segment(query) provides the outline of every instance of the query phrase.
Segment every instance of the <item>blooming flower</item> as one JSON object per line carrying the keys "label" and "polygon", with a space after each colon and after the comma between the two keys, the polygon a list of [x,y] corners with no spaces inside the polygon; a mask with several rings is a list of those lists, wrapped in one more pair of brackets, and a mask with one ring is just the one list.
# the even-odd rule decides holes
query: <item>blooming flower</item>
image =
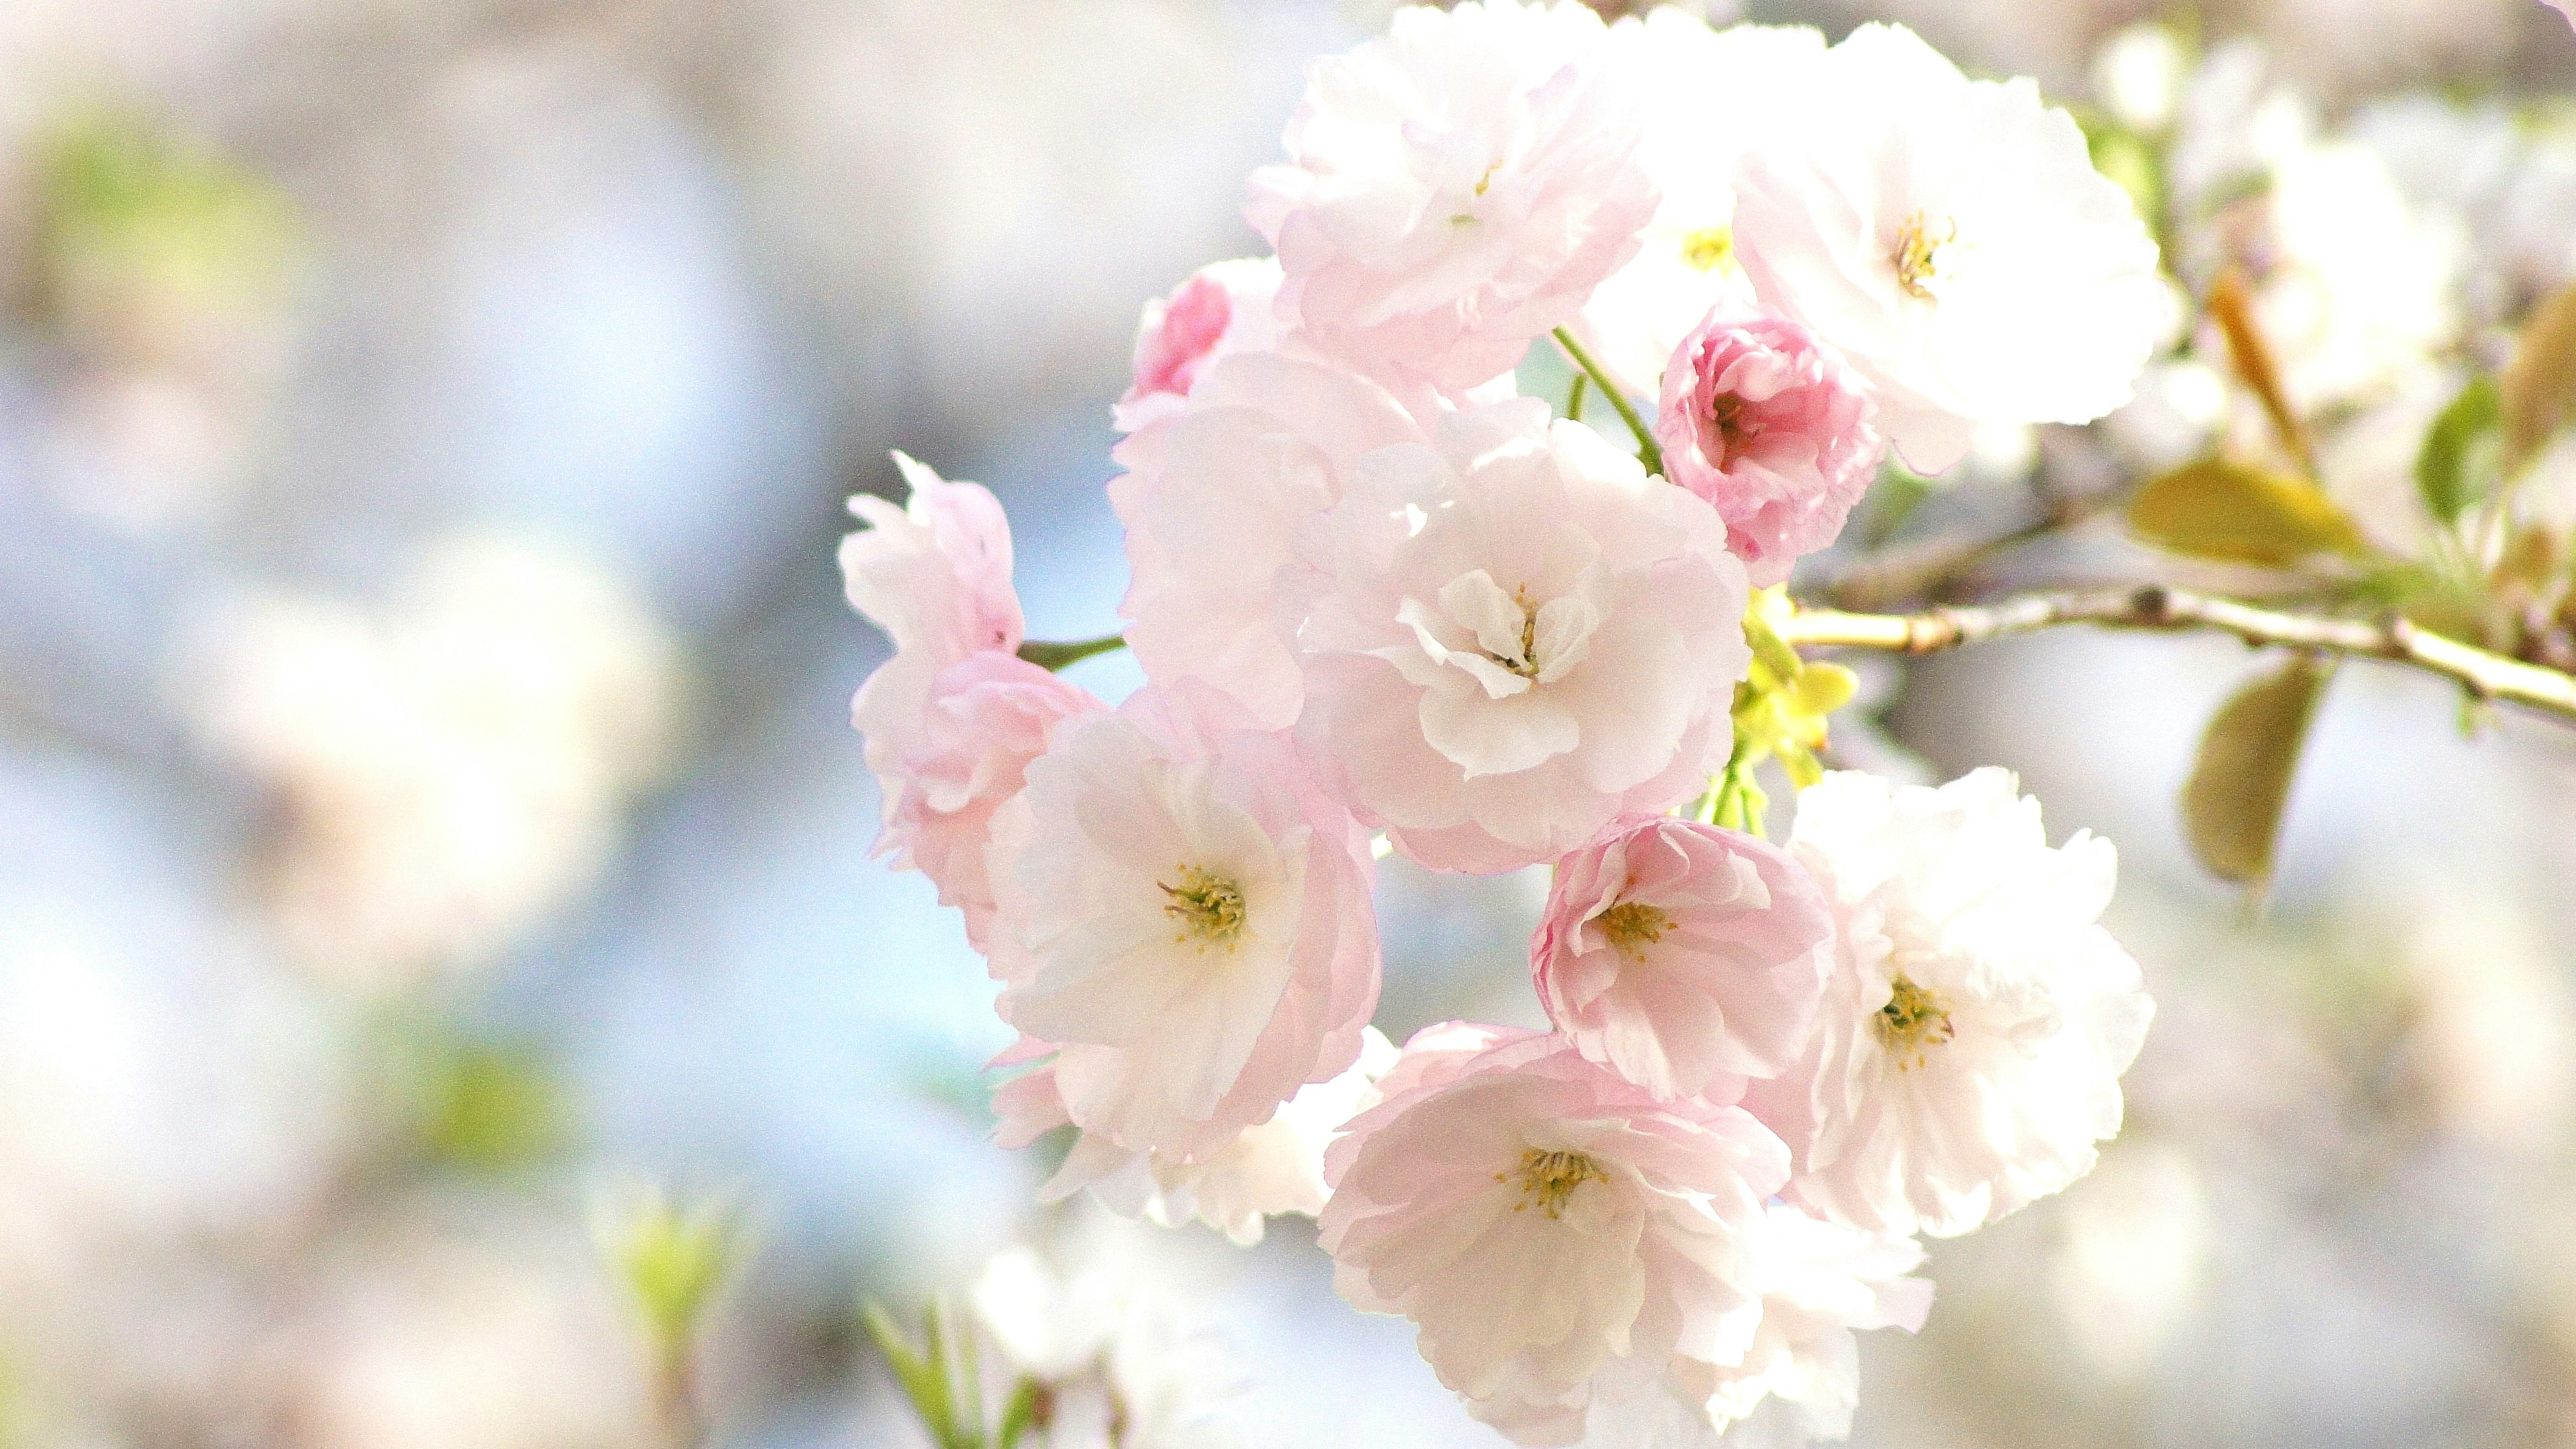
{"label": "blooming flower", "polygon": [[1793,1066],[1803,1051],[1824,980],[1831,920],[1821,894],[1803,867],[1784,852],[1750,835],[1666,816],[1627,816],[1558,863],[1546,913],[1530,947],[1534,978],[1550,1017],[1584,1055],[1662,1098],[1700,1094],[1726,1074],[1769,1077]]}
{"label": "blooming flower", "polygon": [[1313,786],[1287,736],[1254,729],[1216,693],[1188,682],[1142,691],[1115,711],[1060,726],[1048,753],[1028,766],[1025,789],[997,815],[988,862],[998,903],[989,942],[1005,1020],[1058,1048],[1053,1075],[1070,1121],[1125,1148],[1194,1161],[1223,1147],[1313,1082],[1330,1079],[1353,1063],[1377,995],[1379,954],[1369,895],[1373,864],[1363,832]]}
{"label": "blooming flower", "polygon": [[1650,1391],[1622,1400],[1596,1399],[1588,1420],[1586,1443],[1681,1449],[1779,1445],[1785,1448],[1847,1437],[1858,1398],[1857,1330],[1893,1327],[1917,1331],[1930,1307],[1932,1284],[1908,1275],[1923,1261],[1923,1250],[1912,1238],[1875,1235],[1824,1221],[1787,1204],[1768,1205],[1748,1244],[1746,1283],[1762,1300],[1760,1323],[1739,1364],[1678,1361]]}
{"label": "blooming flower", "polygon": [[896,868],[920,869],[938,888],[940,902],[964,911],[969,940],[982,947],[994,906],[985,860],[994,812],[1021,788],[1027,764],[1044,753],[1054,728],[1063,721],[1108,708],[1086,691],[1009,652],[975,652],[938,673],[922,717],[920,736],[892,770],[890,808],[875,851],[892,857]]}
{"label": "blooming flower", "polygon": [[1790,848],[1825,887],[1836,915],[1839,954],[1807,1057],[1796,1072],[1753,1087],[1750,1104],[1799,1151],[1793,1195],[1831,1219],[1873,1231],[1958,1235],[2060,1189],[2092,1169],[2098,1141],[2117,1133],[2123,1111],[2119,1079],[2137,1052],[2153,1010],[2136,964],[2096,922],[2112,892],[2117,861],[2109,843],[2080,832],[2061,849],[2049,848],[2036,801],[2020,796],[2010,772],[1985,768],[1939,788],[1896,787],[1869,775],[1835,771],[1801,794]]}
{"label": "blooming flower", "polygon": [[2032,81],[1974,82],[1906,29],[1866,24],[1828,53],[1800,124],[1775,130],[1742,166],[1733,240],[1763,302],[1833,344],[1879,391],[1880,425],[1911,467],[1937,473],[1966,454],[1976,422],[2086,422],[2121,405],[2141,367],[2172,330],[2174,301],[2157,272],[2157,250],[2121,189],[2092,169],[2081,131],[2066,113],[2044,107]]}
{"label": "blooming flower", "polygon": [[1025,1246],[996,1255],[979,1276],[968,1295],[977,1320],[1014,1382],[1035,1382],[1047,1403],[1044,1440],[1049,1446],[1099,1445],[1125,1449],[1231,1449],[1240,1439],[1221,1404],[1241,1389],[1239,1366],[1216,1336],[1192,1330],[1164,1294],[1142,1289],[1113,1263],[1093,1262],[1063,1274]]}
{"label": "blooming flower", "polygon": [[1758,588],[1785,582],[1795,558],[1831,544],[1874,476],[1882,451],[1867,386],[1805,328],[1784,319],[1715,310],[1680,343],[1665,371],[1655,429],[1668,479],[1712,503],[1727,523],[1729,542]]}
{"label": "blooming flower", "polygon": [[1326,1156],[1333,1193],[1319,1221],[1341,1295],[1363,1310],[1403,1313],[1418,1325],[1420,1349],[1445,1384],[1466,1397],[1470,1411],[1525,1443],[1571,1442],[1594,1395],[1650,1380],[1677,1358],[1735,1363],[1751,1345],[1761,1306],[1743,1284],[1745,1240],[1788,1169],[1784,1146],[1742,1109],[1697,1098],[1662,1102],[1583,1058],[1564,1040],[1532,1032],[1448,1025],[1417,1035],[1385,1082],[1385,1101],[1355,1120]]}
{"label": "blooming flower", "polygon": [[1285,272],[1280,304],[1314,342],[1377,373],[1382,365],[1406,369],[1450,390],[1471,388],[1513,368],[1529,340],[1572,318],[1594,286],[1635,253],[1637,231],[1655,211],[1656,192],[1636,158],[1640,118],[1606,60],[1607,28],[1583,4],[1472,0],[1449,11],[1411,7],[1396,14],[1389,35],[1317,64],[1284,138],[1290,161],[1255,172],[1245,215],[1276,250]]}
{"label": "blooming flower", "polygon": [[1293,560],[1296,529],[1338,500],[1356,460],[1378,447],[1424,438],[1422,430],[1386,390],[1338,365],[1308,357],[1264,353],[1228,357],[1204,371],[1184,412],[1144,429],[1117,451],[1128,471],[1110,484],[1109,497],[1126,527],[1132,582],[1121,612],[1131,621],[1126,640],[1153,679],[1198,678],[1226,692],[1268,726],[1285,727],[1297,717],[1302,695],[1297,665],[1276,620],[1275,578]]}
{"label": "blooming flower", "polygon": [[1381,448],[1356,468],[1345,498],[1300,538],[1301,566],[1282,573],[1282,617],[1294,620],[1306,694],[1299,738],[1365,822],[1384,827],[1397,848],[1431,867],[1492,872],[1550,858],[1578,846],[1622,811],[1659,812],[1698,792],[1728,746],[1731,689],[1750,661],[1739,625],[1748,595],[1742,567],[1725,548],[1722,520],[1704,501],[1655,479],[1583,425],[1549,421],[1544,403],[1525,398],[1444,416],[1436,444]]}
{"label": "blooming flower", "polygon": [[[1193,1161],[1165,1153],[1128,1151],[1102,1134],[1080,1134],[1061,1168],[1039,1193],[1043,1201],[1059,1201],[1084,1187],[1115,1212],[1174,1228],[1195,1217],[1247,1247],[1262,1240],[1265,1217],[1291,1212],[1313,1217],[1327,1201],[1323,1161],[1326,1145],[1348,1120],[1377,1099],[1374,1085],[1394,1063],[1397,1049],[1373,1027],[1365,1027],[1359,1060],[1331,1080],[1305,1085],[1268,1121],[1245,1129],[1231,1142]],[[997,1141],[1008,1149],[1027,1146],[1047,1131],[1070,1124],[1049,1062],[1040,1064],[996,1089]],[[998,1064],[1041,1061],[1053,1048],[1025,1037]]]}
{"label": "blooming flower", "polygon": [[1216,359],[1238,352],[1271,350],[1280,342],[1281,332],[1274,305],[1282,274],[1275,258],[1228,259],[1201,267],[1167,297],[1147,302],[1134,348],[1132,386],[1112,410],[1119,431],[1129,433],[1177,410],[1190,395],[1196,381]]}
{"label": "blooming flower", "polygon": [[851,498],[850,511],[871,526],[844,536],[839,555],[847,596],[853,607],[888,633],[895,653],[863,683],[852,702],[852,724],[865,736],[865,759],[880,780],[884,811],[890,821],[901,794],[900,760],[923,739],[934,682],[940,671],[980,651],[1014,652],[1023,640],[1024,622],[1011,580],[1012,551],[1008,523],[997,500],[978,483],[948,481],[900,451],[894,455],[911,493],[904,509],[867,494]]}
{"label": "blooming flower", "polygon": [[1714,307],[1751,305],[1753,288],[1734,252],[1735,174],[1743,156],[1769,129],[1803,113],[1803,94],[1826,50],[1823,35],[1812,27],[1739,24],[1716,30],[1681,6],[1662,6],[1612,29],[1611,57],[1645,122],[1640,158],[1661,196],[1657,211],[1641,232],[1639,254],[1598,286],[1584,306],[1577,329],[1599,362],[1629,391],[1655,396],[1663,369],[1683,339]]}

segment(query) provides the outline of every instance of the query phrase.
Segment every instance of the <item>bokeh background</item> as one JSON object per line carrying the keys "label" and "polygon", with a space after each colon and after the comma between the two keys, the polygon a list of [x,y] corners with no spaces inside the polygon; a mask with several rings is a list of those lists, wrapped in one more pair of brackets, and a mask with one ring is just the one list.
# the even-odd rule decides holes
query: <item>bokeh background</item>
{"label": "bokeh background", "polygon": [[[1033,638],[1110,631],[1124,566],[1102,483],[1138,305],[1201,263],[1258,245],[1236,215],[1243,172],[1272,155],[1305,63],[1383,22],[1362,0],[8,0],[0,6],[0,1445],[530,1449],[653,1442],[642,1340],[592,1237],[639,1185],[739,1205],[755,1251],[710,1318],[703,1398],[720,1445],[919,1443],[855,1322],[862,1292],[907,1302],[1023,1239],[1155,1277],[1234,1347],[1250,1445],[1487,1446],[1388,1323],[1344,1310],[1302,1221],[1249,1251],[1033,1205],[1042,1166],[989,1145],[978,1066],[1002,1041],[984,974],[926,884],[869,859],[878,806],[845,705],[883,645],[841,602],[832,554],[850,492],[893,490],[890,445],[995,488],[1012,512]],[[1920,1339],[1872,1339],[1858,1442],[1873,1446],[2576,1445],[2576,735],[2505,717],[2465,735],[2454,695],[2377,669],[2346,670],[2298,782],[2269,909],[2258,918],[2190,863],[2171,809],[2200,723],[2255,660],[2232,643],[2064,634],[1871,674],[1881,728],[1846,730],[1844,758],[1935,779],[1987,762],[2019,768],[2059,834],[2089,826],[2124,851],[2114,926],[2142,960],[2161,1012],[2131,1081],[2131,1124],[2090,1181],[1931,1258],[1942,1299]],[[2293,258],[2313,270],[2319,387],[2347,425],[2329,479],[2357,508],[2390,496],[2465,338],[2576,271],[2576,37],[2533,0],[2251,0],[2176,8],[2108,0],[1753,1],[1759,20],[1905,19],[1976,70],[2032,73],[2067,100],[2177,107],[2208,177],[2236,154],[2313,182]],[[1388,1032],[1452,1016],[1534,1021],[1522,950],[1544,882],[1434,877],[1387,863]],[[2120,455],[2097,437],[1995,438],[1929,526],[2005,511],[2039,470]],[[2110,435],[2142,453],[2186,445],[2208,377],[2179,367]],[[2180,100],[2140,51],[2103,40],[2148,19],[2178,43]],[[2092,536],[2017,564],[2037,574],[2114,567],[2118,545]],[[1113,697],[1135,678],[1114,656],[1076,676]]]}

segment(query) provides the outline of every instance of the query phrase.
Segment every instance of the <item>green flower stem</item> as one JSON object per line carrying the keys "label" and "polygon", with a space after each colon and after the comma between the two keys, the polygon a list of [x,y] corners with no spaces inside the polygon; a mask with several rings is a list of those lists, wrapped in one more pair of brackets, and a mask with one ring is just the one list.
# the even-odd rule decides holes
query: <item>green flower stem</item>
{"label": "green flower stem", "polygon": [[1557,327],[1551,335],[1570,360],[1585,374],[1612,405],[1637,441],[1640,459],[1650,473],[1663,474],[1663,462],[1660,449],[1639,413],[1627,397],[1612,381],[1596,360],[1573,337],[1566,327]]}

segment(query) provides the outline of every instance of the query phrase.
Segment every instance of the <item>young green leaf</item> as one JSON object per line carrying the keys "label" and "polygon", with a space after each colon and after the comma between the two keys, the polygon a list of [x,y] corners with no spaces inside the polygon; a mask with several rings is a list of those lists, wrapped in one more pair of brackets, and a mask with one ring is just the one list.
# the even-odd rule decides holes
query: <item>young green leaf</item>
{"label": "young green leaf", "polygon": [[2243,687],[2215,714],[2203,737],[2195,765],[2180,797],[2186,837],[2197,859],[2216,876],[2260,890],[2272,873],[2276,844],[2298,756],[2331,668],[2302,654],[2282,668]]}
{"label": "young green leaf", "polygon": [[2494,378],[2483,374],[2471,380],[2435,419],[2416,458],[2415,475],[2421,495],[2432,515],[2444,524],[2452,524],[2491,493],[2502,469],[2503,415],[2500,390]]}
{"label": "young green leaf", "polygon": [[2210,458],[2178,468],[2143,484],[2128,506],[2128,523],[2141,539],[2167,551],[2203,558],[2284,568],[2320,554],[2361,555],[2367,548],[2358,527],[2340,507],[2309,482],[2293,476],[2223,458]]}

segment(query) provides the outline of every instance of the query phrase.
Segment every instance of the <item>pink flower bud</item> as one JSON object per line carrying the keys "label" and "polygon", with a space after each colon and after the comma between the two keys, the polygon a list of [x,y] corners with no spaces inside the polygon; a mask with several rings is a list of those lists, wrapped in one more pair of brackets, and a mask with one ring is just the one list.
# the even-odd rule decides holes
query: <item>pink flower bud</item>
{"label": "pink flower bud", "polygon": [[1667,479],[1712,503],[1727,524],[1730,548],[1743,560],[1756,587],[1785,582],[1795,558],[1830,545],[1869,483],[1883,451],[1871,395],[1856,373],[1801,325],[1776,317],[1720,309],[1682,340],[1666,370],[1654,433],[1663,451]]}

